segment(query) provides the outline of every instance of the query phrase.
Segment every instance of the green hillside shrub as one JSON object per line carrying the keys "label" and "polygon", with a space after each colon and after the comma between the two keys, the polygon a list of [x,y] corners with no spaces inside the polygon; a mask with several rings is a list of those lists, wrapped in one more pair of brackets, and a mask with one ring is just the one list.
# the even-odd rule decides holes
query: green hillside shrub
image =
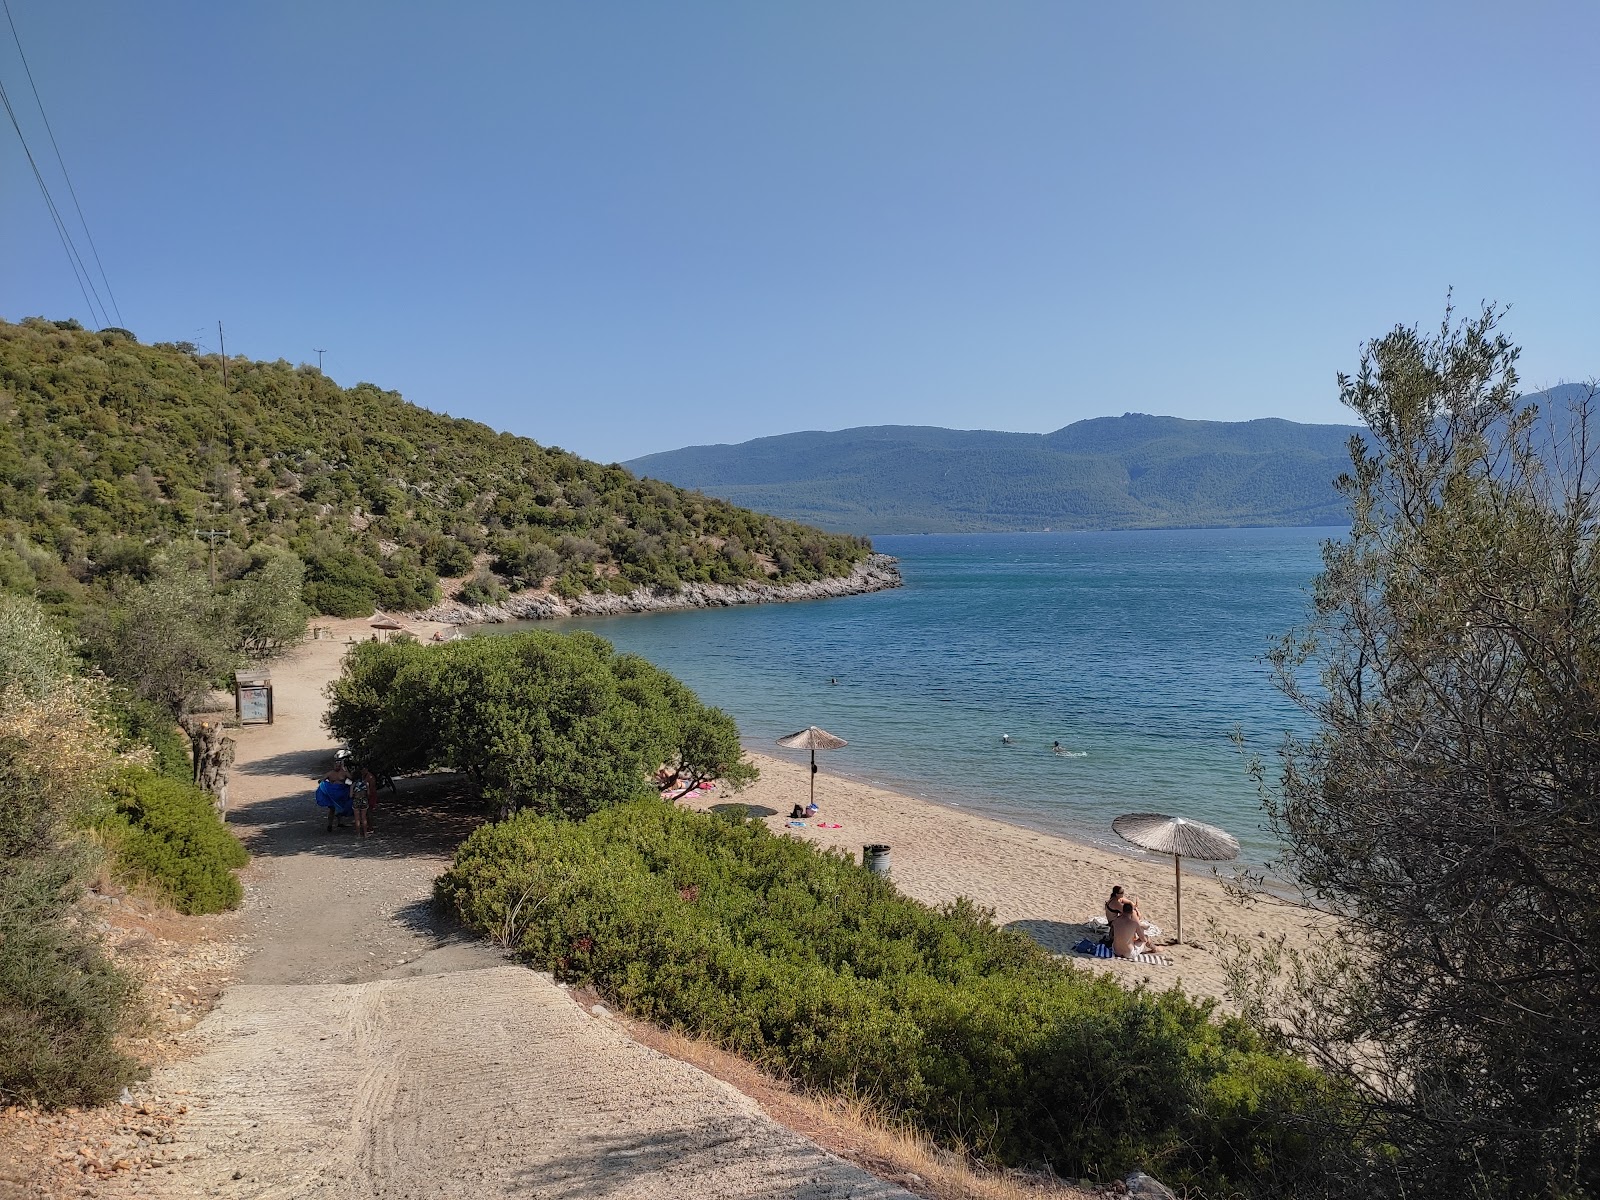
{"label": "green hillside shrub", "polygon": [[119,869],[157,888],[178,911],[191,914],[218,912],[237,907],[242,899],[242,887],[231,869],[241,867],[249,860],[245,848],[216,816],[209,797],[191,783],[164,777],[143,768],[130,768],[120,773],[109,791],[114,808],[101,825]]}
{"label": "green hillside shrub", "polygon": [[939,1139],[1007,1164],[1049,1163],[1062,1174],[1110,1178],[1134,1166],[1215,1194],[1282,1195],[1321,1152],[1306,1123],[1334,1098],[1311,1068],[1278,1052],[1247,1026],[1177,992],[1127,991],[1105,976],[1064,965],[963,900],[936,910],[911,900],[845,857],[770,834],[761,825],[688,813],[653,800],[609,809],[576,824],[523,815],[474,832],[435,887],[438,902],[473,926],[565,979],[593,984],[629,1012],[710,1038],[815,1090],[860,1094]]}
{"label": "green hillside shrub", "polygon": [[220,584],[236,603],[241,627],[254,644],[281,641],[276,598],[293,571],[288,561],[253,588],[234,585],[265,552],[292,551],[304,564],[302,598],[318,612],[345,617],[426,608],[438,599],[438,574],[466,575],[477,552],[487,549],[507,565],[496,570],[530,584],[562,574],[597,592],[612,573],[634,586],[770,578],[759,558],[730,563],[719,549],[734,540],[777,566],[776,583],[844,575],[871,550],[865,539],[830,535],[676,488],[406,403],[398,394],[364,383],[344,390],[314,368],[230,358],[224,387],[220,359],[183,342],[145,346],[122,336],[86,332],[58,322],[0,322],[0,586],[34,593],[54,605],[84,607],[89,588],[146,576],[153,548],[197,547],[196,529],[215,530]]}

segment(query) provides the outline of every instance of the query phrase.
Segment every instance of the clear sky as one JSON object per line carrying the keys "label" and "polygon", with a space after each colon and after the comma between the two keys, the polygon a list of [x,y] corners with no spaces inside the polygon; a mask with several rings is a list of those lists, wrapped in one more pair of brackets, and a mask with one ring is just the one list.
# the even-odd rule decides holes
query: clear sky
{"label": "clear sky", "polygon": [[[1600,101],[1593,77],[1600,7],[1592,2],[1042,3],[921,0],[485,3],[8,0],[125,324],[144,340],[192,340],[214,350],[220,317],[230,353],[316,363],[344,385],[368,379],[420,403],[611,462],[684,445],[889,422],[1038,432],[1128,409],[1198,418],[1342,421],[1333,375],[1356,364],[1359,344],[1399,323],[1437,325],[1450,286],[1462,307],[1507,303],[1528,389],[1600,373]],[[0,126],[0,316],[91,317],[9,124]],[[8,28],[0,26],[0,77],[60,204],[71,210]]]}

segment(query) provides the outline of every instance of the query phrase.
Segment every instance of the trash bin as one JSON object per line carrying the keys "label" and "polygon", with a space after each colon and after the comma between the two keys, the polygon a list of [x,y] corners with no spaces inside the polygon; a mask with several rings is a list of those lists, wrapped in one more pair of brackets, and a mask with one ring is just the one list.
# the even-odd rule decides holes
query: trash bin
{"label": "trash bin", "polygon": [[868,844],[863,846],[863,865],[872,873],[886,877],[890,875],[890,846],[885,844]]}

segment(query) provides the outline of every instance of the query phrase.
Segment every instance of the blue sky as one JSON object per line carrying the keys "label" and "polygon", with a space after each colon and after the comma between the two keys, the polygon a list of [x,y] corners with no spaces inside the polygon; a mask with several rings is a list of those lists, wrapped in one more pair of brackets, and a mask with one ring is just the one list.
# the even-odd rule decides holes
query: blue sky
{"label": "blue sky", "polygon": [[[1600,107],[1591,81],[1600,10],[1594,3],[946,3],[935,0],[781,3],[204,3],[8,0],[124,320],[142,339],[214,342],[220,317],[231,354],[316,362],[343,384],[372,380],[419,403],[610,461],[691,444],[890,422],[1039,432],[1128,409],[1198,418],[1342,421],[1333,375],[1356,364],[1359,344],[1399,323],[1437,324],[1450,286],[1463,307],[1503,302],[1529,389],[1600,374]],[[12,131],[0,126],[0,316],[90,317]],[[0,76],[61,205],[69,204],[7,29],[0,27]]]}

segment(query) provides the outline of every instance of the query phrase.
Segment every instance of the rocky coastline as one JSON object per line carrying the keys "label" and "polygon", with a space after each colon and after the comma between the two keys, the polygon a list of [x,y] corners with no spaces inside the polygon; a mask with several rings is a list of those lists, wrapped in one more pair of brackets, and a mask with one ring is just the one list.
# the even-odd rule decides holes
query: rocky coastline
{"label": "rocky coastline", "polygon": [[587,593],[568,601],[545,590],[532,590],[514,595],[496,604],[474,606],[451,599],[410,616],[414,619],[453,625],[486,624],[583,616],[611,615],[822,599],[869,593],[903,586],[896,557],[875,553],[866,560],[855,565],[847,576],[784,584],[745,582],[737,584],[689,583],[676,590],[641,587],[628,594]]}

